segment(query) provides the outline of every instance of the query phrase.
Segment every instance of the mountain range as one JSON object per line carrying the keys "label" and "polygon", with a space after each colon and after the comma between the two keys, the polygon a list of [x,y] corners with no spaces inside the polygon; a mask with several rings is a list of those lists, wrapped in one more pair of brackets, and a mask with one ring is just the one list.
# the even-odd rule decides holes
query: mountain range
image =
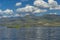
{"label": "mountain range", "polygon": [[44,26],[54,26],[52,27],[56,26],[60,26],[60,15],[50,14],[44,14],[46,15],[39,16],[31,15],[27,15],[23,17],[18,16],[20,17],[14,17],[2,18],[0,20],[0,26],[5,26],[10,28],[14,28],[25,27],[31,27]]}

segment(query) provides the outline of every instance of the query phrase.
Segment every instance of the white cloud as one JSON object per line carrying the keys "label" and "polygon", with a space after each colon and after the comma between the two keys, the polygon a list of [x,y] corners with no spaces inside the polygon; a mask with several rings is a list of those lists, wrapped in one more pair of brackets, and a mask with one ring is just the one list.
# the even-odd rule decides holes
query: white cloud
{"label": "white cloud", "polygon": [[21,4],[23,3],[20,2],[16,3],[16,6],[21,6]]}
{"label": "white cloud", "polygon": [[13,10],[7,9],[3,11],[3,13],[8,14],[12,14],[13,12]]}
{"label": "white cloud", "polygon": [[21,12],[23,12],[26,13],[24,12],[29,13],[35,13],[46,12],[48,10],[42,10],[38,8],[33,6],[28,5],[22,8],[18,8],[16,11],[20,13]]}
{"label": "white cloud", "polygon": [[3,11],[1,10],[0,10],[1,13]]}
{"label": "white cloud", "polygon": [[7,16],[1,16],[4,18],[9,17]]}
{"label": "white cloud", "polygon": [[[18,8],[17,7],[16,12],[19,12],[15,14],[17,15],[14,14],[14,16],[24,16],[21,14],[17,14],[20,13],[27,13],[23,15],[30,15],[30,13],[34,14],[35,13],[47,12],[47,9],[44,8],[49,8],[49,10],[58,10],[59,9],[60,11],[60,5],[56,2],[58,1],[52,0],[48,0],[48,2],[46,2],[43,0],[35,0],[34,2],[34,6],[28,5],[24,6],[26,7]],[[10,9],[5,9],[7,10],[0,10],[0,14],[9,14],[10,16],[2,16],[5,17],[11,17],[10,13],[11,14],[15,13],[14,12],[14,11]],[[20,2],[16,3],[16,6],[21,6],[21,4],[23,3]],[[56,13],[49,13],[52,14],[58,14]],[[40,8],[41,8],[41,9],[40,10]],[[42,10],[42,8],[43,8],[43,9]],[[13,15],[12,14],[12,16],[13,16]]]}
{"label": "white cloud", "polygon": [[52,8],[51,6],[50,9],[51,10],[60,10],[60,5],[57,6]]}
{"label": "white cloud", "polygon": [[[12,17],[11,16],[12,13],[13,15],[13,10],[7,9],[5,10],[0,10],[0,18]],[[8,14],[8,15],[7,16],[7,14]]]}
{"label": "white cloud", "polygon": [[58,13],[53,13],[56,15]]}
{"label": "white cloud", "polygon": [[56,15],[58,13],[48,13],[51,14],[55,14]]}
{"label": "white cloud", "polygon": [[36,10],[32,13],[36,13],[45,12],[48,10],[43,10],[37,9],[39,10]]}
{"label": "white cloud", "polygon": [[36,10],[32,13],[40,13],[41,11],[39,8],[38,10]]}
{"label": "white cloud", "polygon": [[4,11],[0,10],[0,14],[3,14],[3,12]]}
{"label": "white cloud", "polygon": [[49,4],[50,3],[54,2],[54,0],[48,0]]}
{"label": "white cloud", "polygon": [[50,5],[50,10],[59,10],[60,9],[60,5],[58,5],[58,3],[56,1],[52,0],[48,0],[48,1]]}
{"label": "white cloud", "polygon": [[20,8],[17,9],[18,12],[32,12],[34,9],[34,7],[29,5],[26,5],[26,7]]}
{"label": "white cloud", "polygon": [[58,3],[54,0],[48,0],[48,2],[50,6],[50,10],[60,9],[60,5],[58,5]]}
{"label": "white cloud", "polygon": [[53,6],[57,6],[58,5],[57,1],[53,0],[48,0],[48,3]]}
{"label": "white cloud", "polygon": [[52,10],[60,10],[60,5],[58,5],[57,1],[53,0],[48,0],[49,5],[50,5],[49,9]]}
{"label": "white cloud", "polygon": [[48,8],[49,7],[48,3],[42,0],[35,0],[34,3],[35,6],[39,7]]}
{"label": "white cloud", "polygon": [[19,14],[15,14],[15,16],[21,16]]}
{"label": "white cloud", "polygon": [[48,0],[48,2],[46,2],[43,0],[35,0],[34,3],[35,6],[43,8],[49,8],[51,10],[60,10],[60,5],[58,5],[57,1],[53,0]]}
{"label": "white cloud", "polygon": [[3,15],[2,17],[1,15],[1,18],[5,18],[10,17],[12,16]]}

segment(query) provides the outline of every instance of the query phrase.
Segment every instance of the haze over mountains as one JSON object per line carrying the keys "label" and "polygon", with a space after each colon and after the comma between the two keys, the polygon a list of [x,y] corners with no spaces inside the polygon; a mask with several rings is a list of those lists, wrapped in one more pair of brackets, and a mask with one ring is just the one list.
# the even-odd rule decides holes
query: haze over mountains
{"label": "haze over mountains", "polygon": [[46,14],[42,16],[29,15],[23,16],[25,17],[19,17],[21,16],[17,17],[13,17],[3,18],[0,19],[0,26],[15,27],[26,27],[39,26],[60,26],[60,15],[50,14]]}

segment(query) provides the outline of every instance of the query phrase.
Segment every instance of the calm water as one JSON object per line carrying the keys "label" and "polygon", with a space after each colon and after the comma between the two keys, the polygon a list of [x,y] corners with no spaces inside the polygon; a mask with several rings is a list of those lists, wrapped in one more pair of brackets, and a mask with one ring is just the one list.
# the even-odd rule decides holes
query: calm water
{"label": "calm water", "polygon": [[37,27],[25,28],[16,29],[14,28],[1,27],[0,28],[0,40],[60,40],[60,27]]}

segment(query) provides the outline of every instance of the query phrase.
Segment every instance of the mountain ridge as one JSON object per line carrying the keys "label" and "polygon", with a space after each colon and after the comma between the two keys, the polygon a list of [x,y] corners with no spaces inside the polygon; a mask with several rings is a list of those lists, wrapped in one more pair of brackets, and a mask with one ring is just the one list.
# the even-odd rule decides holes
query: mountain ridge
{"label": "mountain ridge", "polygon": [[60,15],[56,15],[46,14],[48,15],[39,16],[31,15],[33,16],[29,15],[28,15],[24,17],[16,17],[6,18],[2,18],[0,21],[0,26],[15,27],[24,27],[25,25],[25,27],[38,26],[60,26]]}

